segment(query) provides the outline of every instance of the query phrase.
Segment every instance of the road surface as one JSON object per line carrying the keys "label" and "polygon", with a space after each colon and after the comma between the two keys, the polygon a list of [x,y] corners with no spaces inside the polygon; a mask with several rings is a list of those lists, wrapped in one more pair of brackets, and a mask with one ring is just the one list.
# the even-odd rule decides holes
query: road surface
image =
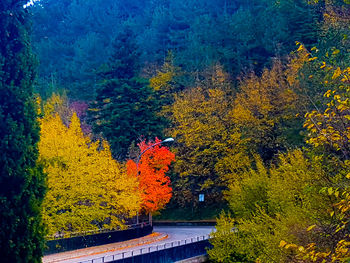
{"label": "road surface", "polygon": [[94,259],[93,263],[103,262],[102,259],[104,256],[104,262],[112,261],[114,255],[115,260],[124,257],[130,257],[133,255],[138,255],[142,252],[143,253],[152,252],[165,247],[168,248],[177,244],[183,244],[203,238],[215,230],[213,226],[165,226],[163,227],[159,226],[154,228],[154,232],[160,234],[159,236],[163,240],[148,244],[126,247],[115,250],[115,244],[104,245],[103,251],[97,247],[95,247],[84,249],[85,256],[83,256],[78,252],[61,253],[47,256],[43,258],[43,263],[91,263]]}

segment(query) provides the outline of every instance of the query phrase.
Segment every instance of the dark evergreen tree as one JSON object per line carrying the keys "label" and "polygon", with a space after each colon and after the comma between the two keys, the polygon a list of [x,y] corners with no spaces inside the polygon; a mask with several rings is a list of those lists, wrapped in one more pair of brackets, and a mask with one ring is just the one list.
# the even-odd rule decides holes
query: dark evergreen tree
{"label": "dark evergreen tree", "polygon": [[140,68],[138,64],[139,53],[136,45],[134,41],[134,37],[130,30],[127,29],[115,39],[113,46],[113,52],[108,63],[104,65],[99,75],[102,79],[101,83],[98,88],[96,100],[90,111],[93,122],[93,130],[96,134],[100,134],[110,142],[113,155],[120,159],[124,159],[131,144],[142,136],[146,139],[150,139],[162,134],[163,126],[163,119],[157,116],[160,106],[156,100],[152,90],[149,86],[147,81],[138,77],[138,72]]}
{"label": "dark evergreen tree", "polygon": [[58,1],[42,0],[32,8],[34,15],[33,45],[40,62],[39,69],[39,75],[40,85],[38,91],[40,91],[41,95],[45,95],[47,89],[57,90],[57,87],[66,89],[70,98],[92,100],[96,86],[96,70],[107,60],[110,53],[111,45],[112,41],[121,29],[128,18],[138,15],[144,7],[146,1],[136,0],[132,1],[124,0],[117,1],[113,0],[86,0],[82,1],[62,0]]}
{"label": "dark evergreen tree", "polygon": [[138,65],[140,53],[137,46],[135,41],[131,39],[136,37],[129,28],[127,28],[119,34],[113,42],[112,47],[112,52],[109,58],[109,62],[101,67],[99,74],[103,79],[130,79],[134,77],[138,72],[140,68],[139,63]]}
{"label": "dark evergreen tree", "polygon": [[177,1],[155,0],[135,0],[131,2],[127,0],[90,0],[80,1],[62,0],[58,1],[43,0],[33,8],[35,28],[33,37],[35,50],[41,60],[40,73],[41,93],[45,94],[45,88],[57,85],[68,90],[69,97],[91,100],[96,88],[96,70],[109,58],[113,39],[128,25],[135,34],[135,39],[140,51],[140,62],[150,67],[163,64],[168,51],[173,51],[175,59],[174,63],[192,76],[189,80],[193,83],[199,72],[219,62],[234,78],[243,72],[253,70],[257,72],[270,65],[271,57],[283,57],[295,49],[295,41],[304,42],[308,47],[316,43],[319,29],[320,9],[321,3],[309,6],[307,0],[234,0],[185,0]]}
{"label": "dark evergreen tree", "polygon": [[37,122],[35,103],[32,87],[35,76],[35,61],[30,49],[30,39],[28,33],[28,13],[23,7],[26,1],[14,0],[0,0],[0,7],[0,141],[0,252],[0,262],[18,263],[41,262],[42,252],[44,245],[44,234],[40,212],[41,204],[45,189],[45,178],[41,168],[37,163],[38,154],[37,143],[39,139],[39,126]]}

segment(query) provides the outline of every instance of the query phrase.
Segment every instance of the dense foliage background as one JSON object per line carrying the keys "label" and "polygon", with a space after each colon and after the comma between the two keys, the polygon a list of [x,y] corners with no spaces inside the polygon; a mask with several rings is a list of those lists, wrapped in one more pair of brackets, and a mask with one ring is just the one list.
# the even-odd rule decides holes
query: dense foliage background
{"label": "dense foliage background", "polygon": [[[256,1],[226,0],[215,1],[211,0],[198,1],[194,0],[168,1],[159,0],[133,1],[94,0],[82,1],[57,1],[43,0],[33,9],[35,29],[33,43],[40,60],[40,84],[42,92],[47,93],[52,89],[63,88],[69,91],[71,97],[91,100],[97,86],[105,77],[98,74],[106,65],[116,52],[130,51],[130,55],[139,53],[143,76],[153,75],[166,58],[169,49],[174,52],[174,63],[188,74],[187,85],[199,77],[199,73],[215,63],[219,63],[224,66],[226,71],[234,77],[244,71],[256,70],[260,71],[269,64],[272,57],[283,57],[293,50],[295,40],[299,41],[309,46],[316,43],[324,4],[309,5],[303,0],[283,0],[279,1],[271,0]],[[121,36],[128,30],[133,33],[133,47],[124,45],[123,50],[115,51],[116,43],[123,41]],[[131,60],[126,66],[136,70]]]}

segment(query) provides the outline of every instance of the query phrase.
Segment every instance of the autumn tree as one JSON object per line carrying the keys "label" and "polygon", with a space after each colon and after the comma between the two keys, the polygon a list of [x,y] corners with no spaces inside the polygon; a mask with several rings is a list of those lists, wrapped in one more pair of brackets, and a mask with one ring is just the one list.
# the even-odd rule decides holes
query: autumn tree
{"label": "autumn tree", "polygon": [[[349,101],[350,95],[350,67],[343,69],[339,67],[328,66],[329,78],[324,79],[324,85],[329,88],[324,95],[327,99],[327,106],[324,111],[316,109],[306,114],[306,121],[304,126],[309,130],[309,137],[308,142],[315,147],[323,147],[328,148],[328,151],[334,151],[339,153],[344,158],[348,160],[350,157],[350,147],[349,143],[350,135],[350,106]],[[324,61],[320,67],[328,67]]]}
{"label": "autumn tree", "polygon": [[300,69],[306,58],[297,59],[292,59],[286,68],[280,61],[276,61],[271,69],[265,69],[260,77],[253,73],[243,78],[240,84],[240,91],[236,96],[231,114],[233,121],[242,133],[243,137],[247,138],[249,141],[250,148],[257,152],[262,156],[264,160],[270,160],[274,155],[280,151],[285,151],[290,147],[301,145],[303,142],[303,138],[300,134],[302,127],[302,120],[299,114],[303,112],[300,106],[300,98],[294,85],[297,83],[298,71],[293,71],[294,68]]}
{"label": "autumn tree", "polygon": [[52,93],[50,97],[46,100],[43,102],[40,96],[38,96],[39,104],[42,112],[41,113],[45,116],[49,116],[54,114],[58,114],[65,125],[68,126],[70,122],[70,120],[73,114],[73,111],[69,108],[69,104],[67,95],[65,93],[61,94],[57,93]]}
{"label": "autumn tree", "polygon": [[349,50],[350,40],[348,36],[350,35],[350,1],[340,0],[331,0],[329,1],[321,1],[325,6],[323,12],[322,37],[317,46],[308,50],[304,47],[299,47],[305,49],[310,55],[310,60],[307,64],[307,70],[313,69],[310,75],[317,83],[316,87],[320,94],[320,99],[316,100],[313,97],[313,104],[310,108],[306,117],[305,127],[309,130],[309,143],[322,152],[340,157],[343,159],[349,159],[349,132],[348,128],[349,124],[349,97],[350,75],[349,70],[350,61]]}
{"label": "autumn tree", "polygon": [[[309,235],[313,236],[312,242],[304,245],[299,244],[289,243],[284,240],[280,240],[280,247],[284,249],[286,253],[290,253],[292,254],[291,258],[298,261],[308,263],[314,262],[318,263],[320,262],[324,263],[331,262],[347,262],[350,258],[350,234],[348,230],[350,219],[349,210],[350,212],[350,195],[349,186],[345,187],[347,188],[341,190],[337,188],[328,187],[323,189],[323,193],[336,201],[328,207],[329,212],[332,219],[332,223],[329,227],[329,230],[326,236],[324,236],[324,227],[317,223],[310,226],[306,229]],[[350,179],[350,174],[348,174],[346,179]],[[323,242],[319,242],[321,239]]]}
{"label": "autumn tree", "polygon": [[92,142],[89,137],[85,136],[81,129],[79,120],[75,112],[70,121],[69,127],[65,126],[60,117],[56,114],[45,115],[40,121],[41,125],[41,139],[39,145],[40,159],[45,165],[45,171],[48,175],[48,192],[44,199],[43,212],[44,221],[48,225],[49,235],[61,233],[79,232],[104,228],[114,229],[119,227],[124,228],[125,219],[134,216],[139,207],[139,195],[137,191],[137,180],[133,177],[128,177],[122,165],[113,159],[107,141],[100,141]]}
{"label": "autumn tree", "polygon": [[[241,179],[231,183],[227,194],[227,198],[232,216],[222,214],[213,240],[214,248],[209,253],[212,259],[218,262],[233,262],[243,257],[249,262],[290,262],[289,254],[284,252],[279,246],[281,239],[293,242],[307,243],[310,237],[306,232],[307,227],[317,222],[324,223],[331,220],[325,208],[333,203],[331,199],[319,192],[329,184],[330,177],[328,173],[329,169],[323,165],[323,160],[316,156],[311,158],[300,150],[295,150],[279,156],[278,163],[269,167],[264,164],[261,158],[257,156],[250,169],[245,172]],[[227,225],[231,225],[234,229],[227,233]],[[231,251],[225,254],[221,251]]]}
{"label": "autumn tree", "polygon": [[31,49],[29,32],[30,28],[28,11],[22,8],[26,1],[14,0],[2,0],[0,4],[0,122],[0,225],[0,253],[2,262],[35,263],[41,262],[44,246],[44,230],[42,225],[41,206],[45,190],[45,177],[42,171],[42,167],[37,163],[38,155],[39,126],[37,122],[37,114],[33,94],[33,87],[35,76],[35,68],[36,64]]}
{"label": "autumn tree", "polygon": [[87,114],[88,109],[89,105],[84,101],[70,100],[67,95],[65,91],[61,93],[52,93],[50,97],[43,102],[40,96],[38,98],[41,109],[43,115],[47,116],[55,114],[59,115],[63,123],[67,126],[69,126],[70,120],[74,113],[76,113],[81,122],[81,127],[85,135],[91,134],[91,126],[86,122],[88,121]]}
{"label": "autumn tree", "polygon": [[325,39],[320,44],[326,50],[320,50],[316,47],[311,49],[308,67],[314,69],[313,77],[317,78],[323,99],[320,104],[315,104],[305,116],[305,127],[308,131],[308,142],[311,146],[314,153],[327,160],[334,171],[339,173],[332,173],[330,179],[337,184],[330,184],[323,188],[321,193],[333,202],[324,208],[329,214],[330,220],[323,222],[318,221],[308,226],[306,230],[310,238],[309,242],[292,242],[283,238],[280,243],[280,247],[285,249],[285,253],[291,253],[293,260],[304,262],[347,262],[350,257],[349,207],[349,180],[350,176],[349,155],[349,119],[350,107],[349,103],[350,75],[350,59],[346,50],[349,40],[344,36],[349,34],[349,12],[342,12],[350,8],[349,3],[342,2],[332,5],[335,1],[328,1],[325,13],[325,23],[324,27],[326,36],[336,36],[343,35],[336,42],[334,37],[331,41]]}
{"label": "autumn tree", "polygon": [[181,84],[180,78],[183,73],[181,72],[181,68],[175,65],[175,60],[173,52],[169,51],[167,56],[162,66],[150,80],[150,86],[155,90],[156,94],[161,101],[165,115],[168,110],[168,107],[173,103],[174,99],[174,95],[178,92],[183,88]]}
{"label": "autumn tree", "polygon": [[[213,236],[214,249],[208,252],[214,261],[221,262],[237,261],[243,257],[247,262],[348,262],[350,253],[349,227],[349,162],[348,158],[349,146],[349,104],[349,55],[345,51],[348,47],[347,33],[337,40],[324,39],[320,42],[322,49],[313,46],[309,52],[302,43],[298,43],[298,54],[285,71],[287,84],[296,86],[295,92],[302,108],[306,113],[303,120],[305,129],[307,129],[306,146],[301,150],[290,150],[285,154],[280,154],[278,160],[266,165],[259,158],[254,160],[252,167],[240,180],[232,182],[227,197],[232,215],[224,214],[219,218],[217,231]],[[325,22],[326,30],[336,30],[330,25],[334,23],[344,30],[335,18]],[[332,14],[339,13],[344,22],[342,9],[335,5]],[[327,1],[327,11],[329,14],[329,4],[336,1]],[[303,63],[292,66],[299,60]],[[330,33],[324,32],[326,37]],[[345,27],[349,29],[348,22]]]}
{"label": "autumn tree", "polygon": [[172,196],[172,191],[170,179],[166,174],[169,169],[170,164],[175,160],[175,155],[166,147],[159,145],[151,147],[153,145],[162,142],[157,137],[154,142],[152,141],[146,142],[145,140],[138,144],[141,153],[143,153],[138,164],[132,160],[128,160],[127,165],[128,175],[133,178],[137,178],[139,182],[139,189],[141,197],[141,209],[147,213],[153,213],[158,210],[163,209],[170,200]]}
{"label": "autumn tree", "polygon": [[230,94],[231,90],[230,82],[228,76],[219,64],[209,69],[202,82],[198,82],[198,86],[189,89],[176,95],[174,103],[171,107],[171,118],[173,126],[170,130],[171,134],[177,141],[177,160],[174,169],[178,176],[174,186],[176,188],[175,197],[180,205],[185,206],[189,203],[195,206],[198,205],[198,193],[204,193],[208,204],[222,201],[223,191],[227,187],[227,183],[232,177],[231,175],[235,174],[244,169],[249,162],[247,155],[246,141],[242,138],[241,133],[235,126],[230,115],[232,108],[232,103]]}

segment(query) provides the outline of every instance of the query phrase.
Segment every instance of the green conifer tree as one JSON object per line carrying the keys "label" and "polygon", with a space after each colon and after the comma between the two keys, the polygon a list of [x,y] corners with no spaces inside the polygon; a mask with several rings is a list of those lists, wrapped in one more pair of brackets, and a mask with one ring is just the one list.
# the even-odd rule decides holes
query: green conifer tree
{"label": "green conifer tree", "polygon": [[28,34],[28,13],[23,7],[26,1],[14,0],[0,0],[0,7],[0,141],[0,246],[0,262],[11,262],[22,263],[41,262],[42,252],[44,246],[43,231],[40,212],[42,200],[45,190],[45,178],[41,169],[37,162],[38,154],[37,143],[39,139],[39,128],[36,118],[37,114],[33,97],[33,83],[35,75],[35,61],[30,49],[30,38]]}
{"label": "green conifer tree", "polygon": [[153,91],[149,86],[149,82],[137,76],[140,69],[138,62],[139,55],[138,48],[134,41],[134,37],[130,30],[127,29],[118,36],[114,42],[113,47],[113,52],[108,63],[102,68],[100,75],[103,79],[97,91],[97,97],[92,109],[90,109],[92,119],[94,124],[93,129],[96,134],[100,134],[110,142],[113,155],[119,159],[125,159],[129,147],[133,141],[138,140],[142,135],[147,139],[162,135],[163,125],[164,121],[156,114],[160,110],[160,106],[157,102]]}

